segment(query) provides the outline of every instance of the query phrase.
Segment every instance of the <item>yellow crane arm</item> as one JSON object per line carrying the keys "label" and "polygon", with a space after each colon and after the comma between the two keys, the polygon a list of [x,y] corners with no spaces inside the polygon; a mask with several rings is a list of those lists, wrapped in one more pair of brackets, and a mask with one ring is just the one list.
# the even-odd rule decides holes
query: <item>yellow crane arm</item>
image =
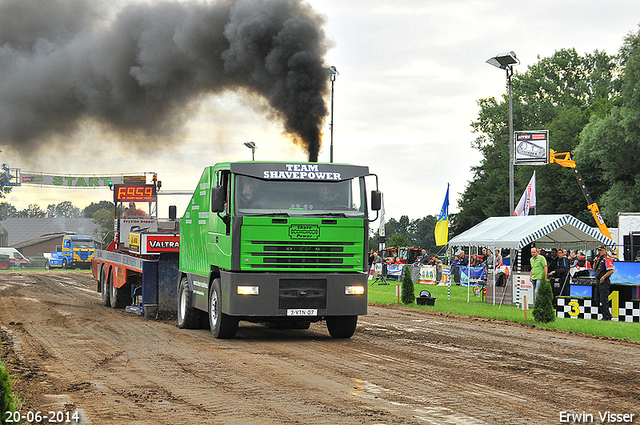
{"label": "yellow crane arm", "polygon": [[556,163],[564,167],[572,169],[582,191],[588,203],[587,207],[591,212],[598,227],[601,233],[611,239],[611,236],[609,231],[600,212],[598,205],[594,202],[585,185],[581,175],[576,166],[575,161],[571,159],[569,152],[557,153],[552,149],[550,149],[550,163]]}

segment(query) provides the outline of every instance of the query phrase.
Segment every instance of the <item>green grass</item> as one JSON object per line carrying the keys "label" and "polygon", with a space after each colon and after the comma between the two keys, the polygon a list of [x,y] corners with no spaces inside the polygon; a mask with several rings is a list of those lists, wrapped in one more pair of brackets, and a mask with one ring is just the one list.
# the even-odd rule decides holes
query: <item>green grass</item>
{"label": "green grass", "polygon": [[[475,297],[473,286],[469,291],[469,302],[467,302],[467,287],[452,285],[450,300],[448,296],[448,286],[441,286],[414,284],[415,293],[417,297],[420,291],[426,289],[436,298],[435,306],[418,306],[415,302],[405,306],[411,308],[438,311],[467,316],[477,316],[529,324],[545,328],[559,329],[573,332],[624,339],[635,341],[640,341],[640,323],[611,322],[594,320],[561,318],[556,318],[553,322],[544,324],[534,323],[532,310],[527,310],[527,320],[524,319],[524,311],[517,307],[508,305],[496,305],[482,301],[482,297]],[[396,294],[396,286],[402,282],[389,281],[390,285],[369,285],[369,302],[380,304],[398,304],[398,298]]]}

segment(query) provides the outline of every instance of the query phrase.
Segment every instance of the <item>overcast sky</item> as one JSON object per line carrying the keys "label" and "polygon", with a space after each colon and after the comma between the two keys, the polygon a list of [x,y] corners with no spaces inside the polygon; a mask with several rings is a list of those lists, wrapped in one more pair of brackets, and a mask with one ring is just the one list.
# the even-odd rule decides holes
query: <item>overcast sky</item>
{"label": "overcast sky", "polygon": [[[378,176],[385,199],[386,218],[408,215],[411,220],[439,213],[448,182],[451,186],[451,212],[457,212],[457,201],[471,177],[470,167],[478,164],[481,156],[470,146],[474,138],[470,125],[478,113],[477,99],[501,96],[506,92],[505,72],[484,63],[489,58],[505,51],[515,51],[521,62],[515,71],[523,72],[540,57],[546,57],[563,48],[576,48],[579,54],[590,53],[597,49],[612,54],[617,52],[627,34],[638,30],[640,11],[637,0],[586,1],[582,0],[543,0],[514,2],[503,0],[443,1],[314,0],[309,3],[326,18],[325,31],[334,44],[327,56],[327,64],[335,66],[339,73],[335,82],[334,114],[334,161],[368,166]],[[165,190],[193,190],[204,167],[220,161],[251,159],[251,152],[242,143],[251,140],[257,144],[256,160],[306,160],[307,153],[290,144],[281,135],[282,126],[268,120],[265,113],[255,110],[239,94],[227,93],[221,96],[202,99],[198,113],[192,117],[182,137],[166,141],[166,149],[129,152],[126,147],[103,149],[111,136],[103,135],[98,126],[88,122],[76,137],[84,147],[78,151],[60,153],[60,148],[51,148],[25,158],[4,147],[0,160],[13,168],[56,174],[157,172]],[[43,207],[69,199],[82,208],[92,201],[111,200],[111,193],[104,189],[91,190],[47,189],[25,185],[14,189],[6,199],[20,210],[33,202]],[[181,216],[189,199],[185,197],[161,198],[160,214],[165,217],[168,204],[177,204]],[[329,161],[329,130],[328,121],[319,161]]]}

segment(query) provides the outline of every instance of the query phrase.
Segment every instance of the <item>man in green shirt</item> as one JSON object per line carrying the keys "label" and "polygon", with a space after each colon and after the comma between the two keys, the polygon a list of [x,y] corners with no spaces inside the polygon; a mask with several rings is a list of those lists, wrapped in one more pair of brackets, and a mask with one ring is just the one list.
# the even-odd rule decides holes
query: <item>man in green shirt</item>
{"label": "man in green shirt", "polygon": [[530,261],[531,267],[530,276],[533,287],[534,297],[534,303],[537,296],[539,287],[541,284],[543,279],[547,279],[547,263],[545,257],[539,254],[537,248],[531,248],[531,257]]}

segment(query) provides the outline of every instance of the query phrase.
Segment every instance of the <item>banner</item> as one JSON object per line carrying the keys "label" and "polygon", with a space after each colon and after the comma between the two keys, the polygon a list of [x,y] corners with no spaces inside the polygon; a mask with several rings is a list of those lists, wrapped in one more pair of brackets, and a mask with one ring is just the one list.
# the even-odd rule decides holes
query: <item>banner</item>
{"label": "banner", "polygon": [[531,207],[536,207],[536,175],[535,170],[518,204],[515,209],[514,214],[516,216],[528,216]]}
{"label": "banner", "polygon": [[485,267],[478,267],[460,266],[461,286],[467,286],[471,281],[471,285],[477,285],[481,281],[485,280]]}
{"label": "banner", "polygon": [[436,266],[430,265],[428,266],[421,266],[420,270],[420,274],[418,282],[420,284],[431,284],[436,285],[436,277],[437,273]]}
{"label": "banner", "polygon": [[113,185],[131,183],[146,184],[146,174],[156,174],[149,172],[142,172],[138,175],[111,175],[83,174],[74,175],[62,174],[52,175],[54,174],[46,174],[35,172],[28,172],[18,171],[16,177],[17,185],[28,184],[69,188],[109,188],[110,181]]}
{"label": "banner", "polygon": [[448,217],[449,195],[449,185],[448,183],[446,193],[442,208],[437,220],[434,233],[435,233],[436,246],[442,246],[448,244]]}

